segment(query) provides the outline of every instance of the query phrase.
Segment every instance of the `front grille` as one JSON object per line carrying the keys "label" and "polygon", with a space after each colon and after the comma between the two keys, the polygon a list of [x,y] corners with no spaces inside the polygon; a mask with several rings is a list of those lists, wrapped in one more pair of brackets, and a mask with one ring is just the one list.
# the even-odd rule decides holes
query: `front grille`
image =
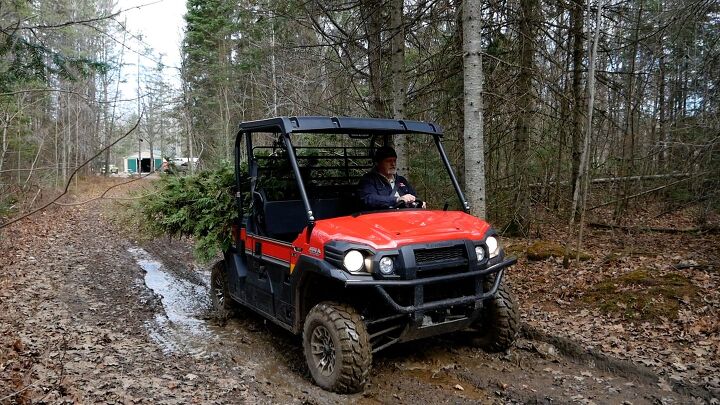
{"label": "front grille", "polygon": [[437,264],[445,262],[454,262],[466,260],[467,256],[465,246],[460,244],[459,246],[455,246],[431,249],[418,249],[414,251],[416,264],[419,266],[430,264]]}

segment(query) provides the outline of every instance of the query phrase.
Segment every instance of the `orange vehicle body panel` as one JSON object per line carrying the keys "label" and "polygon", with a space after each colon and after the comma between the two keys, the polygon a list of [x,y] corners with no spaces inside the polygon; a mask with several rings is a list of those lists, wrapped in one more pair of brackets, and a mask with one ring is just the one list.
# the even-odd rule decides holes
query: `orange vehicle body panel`
{"label": "orange vehicle body panel", "polygon": [[330,241],[341,241],[354,242],[365,245],[375,250],[394,249],[410,244],[419,244],[462,239],[481,241],[490,227],[488,223],[469,214],[459,211],[419,210],[399,210],[317,220],[308,241],[307,234],[307,227],[302,231],[292,244],[247,234],[243,228],[240,237],[245,240],[247,250],[254,253],[257,241],[261,243],[262,255],[288,263],[292,271],[301,254],[324,259],[324,244]]}
{"label": "orange vehicle body panel", "polygon": [[[323,247],[326,242],[338,240],[363,244],[375,250],[394,249],[410,244],[419,244],[450,240],[464,239],[482,241],[490,226],[487,222],[460,211],[406,210],[398,210],[365,214],[354,217],[348,216],[317,221],[308,242],[307,227],[292,244],[301,249],[302,253],[323,258]],[[319,252],[319,255],[312,252]]]}
{"label": "orange vehicle body panel", "polygon": [[246,235],[246,249],[253,253],[257,253],[255,251],[257,242],[261,243],[261,252],[263,256],[289,263],[291,258],[292,248],[289,244],[283,242],[252,235]]}

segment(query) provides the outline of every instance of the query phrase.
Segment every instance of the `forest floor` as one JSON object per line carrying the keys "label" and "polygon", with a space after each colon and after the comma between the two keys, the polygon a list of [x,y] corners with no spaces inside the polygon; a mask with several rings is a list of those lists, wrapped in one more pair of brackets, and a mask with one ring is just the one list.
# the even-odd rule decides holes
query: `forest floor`
{"label": "forest floor", "polygon": [[[719,403],[720,334],[718,316],[720,309],[720,237],[706,234],[638,232],[587,229],[583,251],[590,258],[565,269],[557,257],[529,261],[553,251],[553,243],[564,242],[565,228],[547,217],[542,224],[542,238],[505,240],[507,250],[519,256],[519,264],[510,271],[509,278],[520,301],[524,332],[514,347],[505,353],[489,354],[468,345],[463,334],[398,345],[374,356],[370,382],[363,394],[344,396],[328,393],[313,385],[305,366],[299,339],[247,312],[221,326],[212,319],[207,296],[209,273],[193,260],[191,241],[141,238],[116,219],[123,206],[111,200],[97,200],[82,205],[56,206],[0,231],[0,404],[80,402],[141,403],[444,403]],[[101,182],[61,201],[81,201],[101,193],[108,184]],[[688,213],[677,213],[662,226],[682,226]],[[127,196],[127,186],[112,189],[109,196]]]}

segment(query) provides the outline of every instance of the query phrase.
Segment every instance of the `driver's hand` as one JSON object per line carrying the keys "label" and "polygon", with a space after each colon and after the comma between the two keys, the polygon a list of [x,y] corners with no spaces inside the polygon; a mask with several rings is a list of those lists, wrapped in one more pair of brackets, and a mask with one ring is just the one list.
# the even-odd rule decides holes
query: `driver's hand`
{"label": "driver's hand", "polygon": [[399,201],[405,202],[406,203],[410,203],[415,201],[415,196],[411,194],[406,194],[404,195],[399,197]]}
{"label": "driver's hand", "polygon": [[422,204],[422,208],[425,209],[427,208],[427,206],[426,202],[423,202]]}

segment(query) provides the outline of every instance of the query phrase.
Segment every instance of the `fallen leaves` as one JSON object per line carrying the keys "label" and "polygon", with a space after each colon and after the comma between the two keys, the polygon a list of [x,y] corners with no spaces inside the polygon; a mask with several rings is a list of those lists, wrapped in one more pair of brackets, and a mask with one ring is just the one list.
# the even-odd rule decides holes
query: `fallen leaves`
{"label": "fallen leaves", "polygon": [[[11,225],[12,237],[0,239],[0,383],[0,402],[23,403],[106,403],[110,402],[195,403],[242,401],[244,394],[218,388],[213,380],[203,384],[208,388],[201,391],[187,383],[196,384],[200,377],[187,371],[198,368],[193,358],[168,357],[145,336],[144,322],[154,316],[154,308],[141,302],[138,296],[142,289],[134,282],[141,274],[115,233],[98,225],[93,209],[54,209],[51,215],[39,215],[30,220]],[[203,371],[216,376],[224,381],[233,380],[232,388],[245,388],[241,373],[210,363]],[[167,380],[154,377],[165,372],[170,376]]]}
{"label": "fallen leaves", "polygon": [[16,339],[12,345],[12,349],[17,352],[20,353],[24,351],[25,346],[20,339]]}
{"label": "fallen leaves", "polygon": [[[714,375],[720,375],[720,261],[720,236],[710,235],[642,233],[629,235],[608,230],[588,229],[583,248],[593,259],[564,269],[561,259],[552,254],[539,261],[521,260],[507,275],[520,299],[522,320],[546,333],[562,335],[577,341],[587,347],[650,367],[662,375],[681,379],[687,383],[711,388]],[[559,247],[566,241],[562,226],[554,224],[544,229],[544,245]],[[507,243],[517,252],[523,252],[522,246],[533,246],[533,241],[511,240]],[[643,218],[633,218],[633,222],[641,222]],[[667,222],[674,219],[662,218]]]}

